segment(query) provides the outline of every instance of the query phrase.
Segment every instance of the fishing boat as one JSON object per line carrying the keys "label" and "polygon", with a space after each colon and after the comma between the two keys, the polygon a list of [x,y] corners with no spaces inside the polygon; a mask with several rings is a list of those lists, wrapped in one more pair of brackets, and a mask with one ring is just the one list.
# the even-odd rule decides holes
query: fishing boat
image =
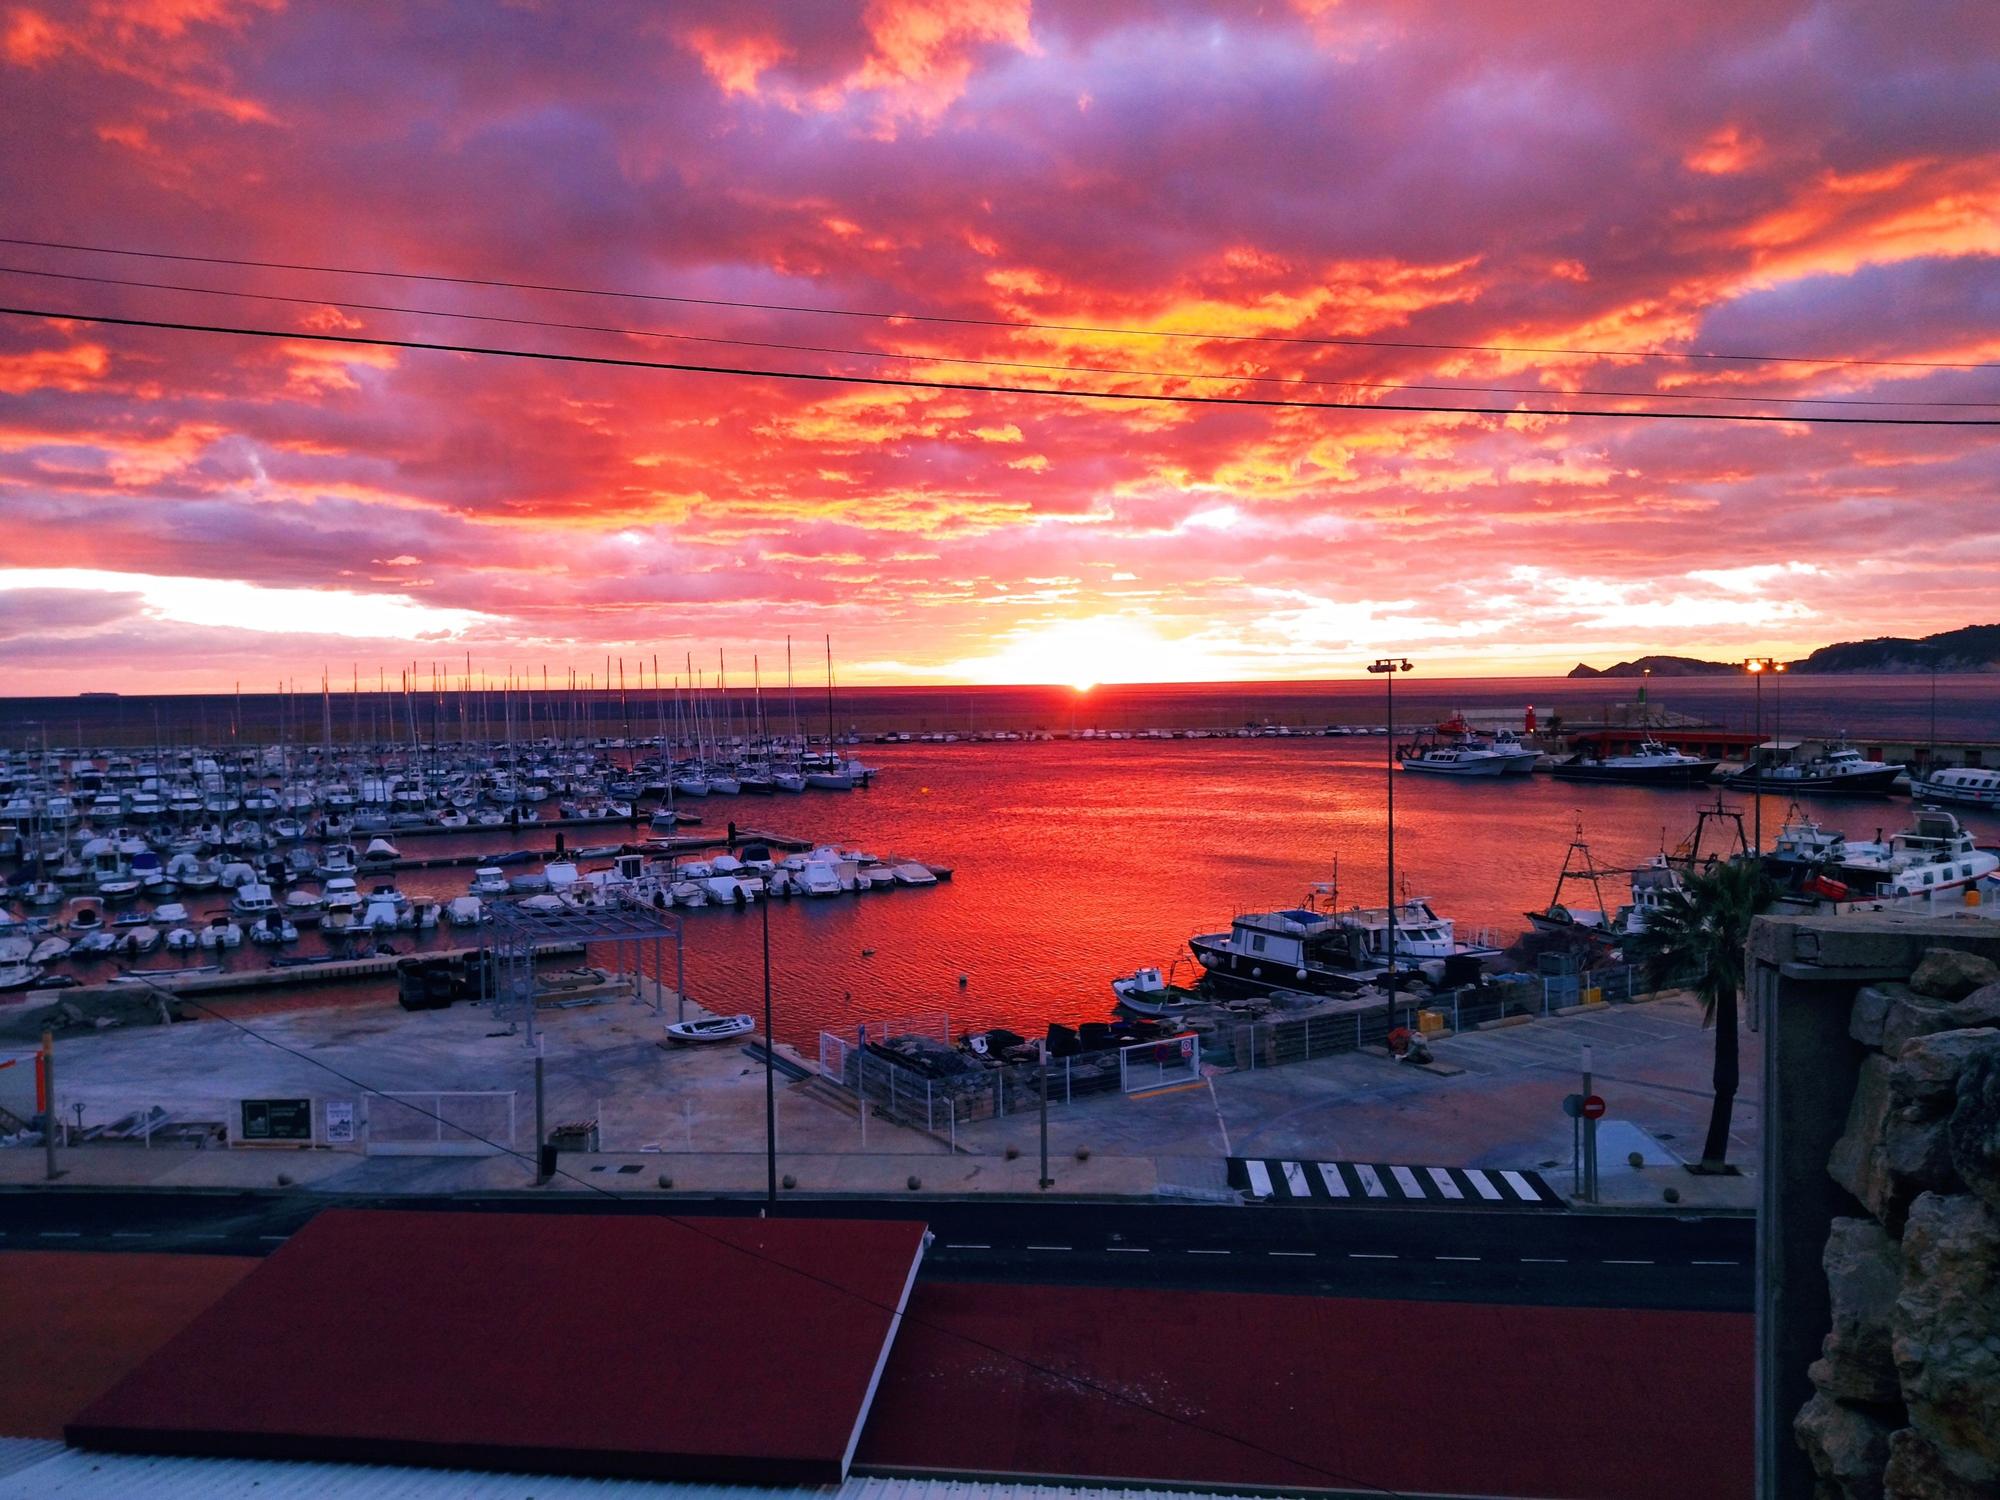
{"label": "fishing boat", "polygon": [[1743,789],[1791,794],[1807,792],[1824,795],[1888,796],[1905,768],[1864,758],[1856,749],[1838,743],[1802,761],[1775,758],[1798,748],[1798,743],[1773,741],[1759,747],[1759,753],[1770,752],[1771,759],[1759,759],[1727,779],[1730,786]]}
{"label": "fishing boat", "polygon": [[1399,764],[1404,771],[1436,775],[1497,778],[1508,771],[1509,758],[1487,748],[1467,745],[1426,744],[1405,746],[1399,754]]}
{"label": "fishing boat", "polygon": [[1649,737],[1630,753],[1602,756],[1583,750],[1551,765],[1550,773],[1560,779],[1657,786],[1694,786],[1706,784],[1719,766],[1718,760],[1688,755]]}
{"label": "fishing boat", "polygon": [[668,1038],[677,1045],[691,1045],[723,1042],[750,1034],[755,1028],[754,1018],[748,1014],[740,1014],[714,1017],[665,1024],[665,1031]]}
{"label": "fishing boat", "polygon": [[1158,967],[1143,967],[1129,975],[1112,980],[1111,985],[1118,1007],[1137,1015],[1156,1016],[1180,1011],[1199,999],[1196,990],[1170,982]]}
{"label": "fishing boat", "polygon": [[1411,897],[1394,907],[1324,910],[1315,905],[1235,916],[1228,931],[1193,935],[1188,947],[1212,981],[1225,987],[1253,991],[1300,991],[1312,994],[1347,994],[1371,984],[1390,973],[1389,930],[1394,919],[1394,971],[1412,974],[1428,960],[1462,961],[1476,973],[1478,961],[1498,956],[1500,950],[1485,942],[1460,942],[1453,921],[1437,914],[1427,898]]}

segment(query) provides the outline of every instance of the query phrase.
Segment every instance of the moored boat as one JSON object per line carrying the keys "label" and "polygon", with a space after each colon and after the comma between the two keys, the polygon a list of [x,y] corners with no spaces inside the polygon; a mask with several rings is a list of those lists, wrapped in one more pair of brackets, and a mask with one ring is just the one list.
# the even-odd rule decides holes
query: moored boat
{"label": "moored boat", "polygon": [[668,1039],[678,1045],[692,1045],[722,1042],[748,1035],[755,1030],[754,1018],[748,1014],[741,1013],[730,1016],[720,1016],[669,1023],[664,1028]]}

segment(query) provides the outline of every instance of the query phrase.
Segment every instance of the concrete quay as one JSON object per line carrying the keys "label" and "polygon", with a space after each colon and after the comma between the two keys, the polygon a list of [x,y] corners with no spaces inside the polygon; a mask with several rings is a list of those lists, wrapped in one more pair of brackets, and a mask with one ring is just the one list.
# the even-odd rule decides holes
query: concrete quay
{"label": "concrete quay", "polygon": [[[1670,996],[1645,1004],[1595,1006],[1525,1026],[1440,1038],[1433,1070],[1359,1051],[1276,1068],[1211,1071],[1198,1082],[1154,1095],[1087,1097],[1048,1112],[1054,1195],[1225,1199],[1227,1155],[1539,1169],[1561,1191],[1570,1187],[1571,1129],[1559,1101],[1577,1086],[1582,1045],[1594,1048],[1596,1089],[1611,1105],[1600,1143],[1601,1207],[1662,1209],[1671,1188],[1681,1210],[1749,1208],[1756,1179],[1689,1176],[1674,1158],[1694,1153],[1706,1121],[1712,1042],[1691,999]],[[502,1095],[483,1108],[516,1156],[456,1137],[451,1146],[479,1154],[369,1155],[356,1145],[255,1144],[225,1151],[96,1143],[58,1150],[62,1182],[226,1188],[273,1187],[281,1174],[304,1190],[455,1192],[518,1187],[533,1180],[533,1058],[524,1042],[477,1004],[418,1014],[372,1003],[61,1036],[56,1043],[57,1093],[66,1124],[80,1102],[86,1127],[157,1105],[175,1120],[215,1120],[235,1135],[243,1099],[312,1099],[318,1139],[326,1101],[357,1103],[369,1091]],[[597,1151],[564,1151],[549,1192],[618,1188],[696,1194],[756,1194],[765,1188],[763,1067],[733,1044],[690,1048],[664,1046],[663,1024],[677,1014],[670,990],[541,1014],[548,1126],[595,1121]],[[930,1134],[876,1116],[863,1120],[840,1090],[779,1075],[776,1093],[779,1170],[804,1195],[918,1192],[1039,1195],[1040,1116],[1029,1111]],[[1758,1146],[1757,1036],[1743,1035],[1745,1089],[1736,1104],[1733,1154],[1749,1165]],[[0,1150],[0,1183],[42,1181],[42,1151]],[[812,1068],[781,1044],[780,1056]]]}

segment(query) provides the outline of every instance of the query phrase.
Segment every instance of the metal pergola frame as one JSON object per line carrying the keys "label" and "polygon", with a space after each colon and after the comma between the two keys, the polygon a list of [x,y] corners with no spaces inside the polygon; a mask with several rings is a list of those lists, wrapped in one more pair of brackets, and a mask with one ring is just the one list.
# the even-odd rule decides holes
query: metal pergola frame
{"label": "metal pergola frame", "polygon": [[613,896],[601,905],[526,906],[533,897],[492,900],[485,905],[489,920],[480,928],[479,957],[483,986],[489,973],[495,988],[487,997],[497,1018],[525,1025],[525,1041],[530,1050],[537,1046],[535,963],[541,953],[552,946],[583,945],[587,958],[590,945],[612,945],[617,951],[617,974],[634,976],[635,997],[644,1003],[642,958],[645,944],[652,943],[656,979],[650,1003],[656,1014],[664,1013],[660,990],[665,974],[662,944],[671,941],[674,950],[677,1021],[685,1017],[684,927],[678,914],[626,897]]}

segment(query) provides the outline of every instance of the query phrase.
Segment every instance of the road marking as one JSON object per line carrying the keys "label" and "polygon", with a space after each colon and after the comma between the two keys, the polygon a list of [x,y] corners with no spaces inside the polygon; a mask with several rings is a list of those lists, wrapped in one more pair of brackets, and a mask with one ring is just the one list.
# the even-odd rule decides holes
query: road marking
{"label": "road marking", "polygon": [[1228,1255],[1233,1252],[1225,1249],[1190,1249],[1186,1252],[1190,1254],[1213,1255]]}
{"label": "road marking", "polygon": [[188,1237],[193,1239],[216,1240],[226,1239],[226,1235],[219,1233],[192,1233]]}
{"label": "road marking", "polygon": [[1400,1258],[1395,1254],[1355,1252],[1350,1252],[1347,1258],[1370,1259],[1393,1259]]}
{"label": "road marking", "polygon": [[1548,1264],[1567,1264],[1566,1258],[1551,1258],[1521,1257],[1521,1263]]}
{"label": "road marking", "polygon": [[1481,1257],[1475,1256],[1445,1255],[1440,1255],[1434,1258],[1440,1261],[1452,1261],[1475,1262],[1481,1261]]}
{"label": "road marking", "polygon": [[1319,1172],[1330,1194],[1337,1198],[1346,1198],[1351,1195],[1344,1179],[1335,1165],[1327,1162],[1317,1163]]}
{"label": "road marking", "polygon": [[1600,1263],[1607,1264],[1630,1265],[1653,1265],[1655,1261],[1648,1259],[1606,1259]]}
{"label": "road marking", "polygon": [[1370,1165],[1356,1164],[1355,1171],[1367,1196],[1377,1198],[1387,1198],[1386,1188]]}
{"label": "road marking", "polygon": [[1107,1248],[1110,1253],[1150,1253],[1149,1247],[1141,1247],[1111,1246]]}
{"label": "road marking", "polygon": [[1741,1263],[1734,1260],[1703,1260],[1697,1259],[1690,1263],[1694,1265],[1711,1266],[1734,1266]]}
{"label": "road marking", "polygon": [[1516,1191],[1524,1202],[1539,1203],[1542,1199],[1529,1181],[1518,1171],[1503,1169],[1499,1175]]}
{"label": "road marking", "polygon": [[964,1249],[987,1250],[991,1249],[991,1244],[960,1243],[946,1242],[944,1249]]}
{"label": "road marking", "polygon": [[268,1241],[283,1242],[290,1237],[286,1235],[263,1235],[258,1238],[264,1241]]}
{"label": "road marking", "polygon": [[1250,1160],[1245,1163],[1251,1189],[1254,1194],[1261,1197],[1270,1197],[1273,1191],[1273,1186],[1268,1170],[1261,1161]]}
{"label": "road marking", "polygon": [[1447,1170],[1440,1167],[1427,1168],[1428,1173],[1445,1197],[1456,1200],[1464,1198],[1463,1192],[1451,1178]]}
{"label": "road marking", "polygon": [[1394,1165],[1389,1169],[1399,1186],[1407,1197],[1419,1200],[1425,1196],[1424,1191],[1413,1173],[1406,1166]]}
{"label": "road marking", "polygon": [[1070,1251],[1073,1247],[1066,1245],[1041,1245],[1029,1244],[1025,1248],[1031,1251]]}
{"label": "road marking", "polygon": [[1465,1172],[1468,1179],[1482,1198],[1488,1201],[1500,1201],[1503,1196],[1481,1169],[1467,1168]]}
{"label": "road marking", "polygon": [[1288,1191],[1295,1197],[1310,1197],[1310,1191],[1304,1169],[1298,1162],[1284,1161],[1280,1163]]}
{"label": "road marking", "polygon": [[151,1237],[151,1232],[136,1232],[123,1231],[112,1233],[112,1238],[144,1238]]}
{"label": "road marking", "polygon": [[67,1231],[43,1231],[37,1236],[43,1238],[81,1238],[81,1232]]}
{"label": "road marking", "polygon": [[1316,1252],[1307,1252],[1276,1250],[1266,1252],[1270,1256],[1316,1258]]}

